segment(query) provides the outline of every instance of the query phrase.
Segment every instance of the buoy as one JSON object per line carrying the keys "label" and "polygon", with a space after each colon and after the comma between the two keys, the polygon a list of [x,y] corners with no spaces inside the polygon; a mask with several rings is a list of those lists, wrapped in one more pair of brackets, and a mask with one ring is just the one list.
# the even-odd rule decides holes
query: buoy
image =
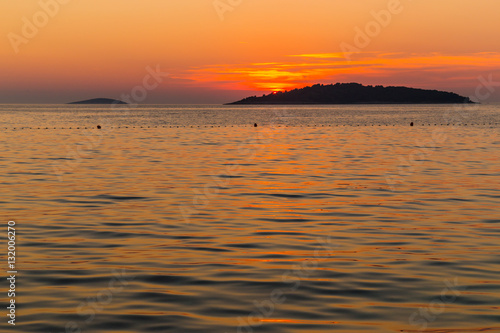
{"label": "buoy", "polygon": [[254,123],[254,127],[258,127],[257,123]]}
{"label": "buoy", "polygon": [[414,123],[412,122],[411,121],[410,126],[414,126]]}
{"label": "buoy", "polygon": [[101,129],[101,126],[99,125],[97,125],[97,129]]}

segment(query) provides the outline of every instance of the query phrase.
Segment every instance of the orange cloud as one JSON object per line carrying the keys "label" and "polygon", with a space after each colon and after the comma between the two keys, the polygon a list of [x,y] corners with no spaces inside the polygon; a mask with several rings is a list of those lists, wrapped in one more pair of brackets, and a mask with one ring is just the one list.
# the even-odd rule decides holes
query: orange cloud
{"label": "orange cloud", "polygon": [[496,72],[500,66],[500,53],[477,53],[465,55],[450,55],[435,53],[430,54],[376,53],[358,53],[352,57],[352,62],[340,57],[341,53],[335,53],[291,55],[280,61],[234,65],[217,65],[194,68],[178,75],[182,78],[189,79],[191,85],[205,85],[225,89],[239,90],[243,89],[269,91],[273,91],[297,88],[316,83],[355,81],[368,84],[397,84],[428,88],[434,88],[473,87],[481,73]]}

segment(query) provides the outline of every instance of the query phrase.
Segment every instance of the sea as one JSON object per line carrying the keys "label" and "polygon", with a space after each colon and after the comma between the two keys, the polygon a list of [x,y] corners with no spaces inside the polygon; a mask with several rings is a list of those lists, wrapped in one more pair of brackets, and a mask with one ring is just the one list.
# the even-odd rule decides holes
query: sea
{"label": "sea", "polygon": [[[466,105],[332,105],[270,106],[174,105],[134,105],[115,107],[103,105],[0,105],[0,215],[3,228],[0,332],[104,333],[143,332],[207,333],[392,332],[500,332],[500,104]],[[12,323],[12,299],[16,307]]]}

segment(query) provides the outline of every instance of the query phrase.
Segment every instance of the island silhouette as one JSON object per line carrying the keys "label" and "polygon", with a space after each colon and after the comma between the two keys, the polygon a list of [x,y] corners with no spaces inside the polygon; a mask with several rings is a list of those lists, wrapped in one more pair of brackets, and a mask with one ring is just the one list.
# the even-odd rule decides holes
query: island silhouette
{"label": "island silhouette", "polygon": [[93,98],[95,99],[91,99],[80,101],[68,103],[66,104],[102,104],[106,105],[111,104],[115,105],[118,104],[128,104],[128,103],[118,100],[106,98]]}
{"label": "island silhouette", "polygon": [[319,84],[289,91],[283,92],[274,92],[260,97],[254,96],[248,97],[239,101],[225,104],[228,105],[238,105],[245,104],[249,105],[270,104],[433,104],[474,103],[467,97],[461,96],[455,93],[435,90],[429,90],[412,88],[400,86],[389,86],[385,87],[380,85],[373,86],[368,84],[367,86],[357,83],[337,83],[327,85]]}

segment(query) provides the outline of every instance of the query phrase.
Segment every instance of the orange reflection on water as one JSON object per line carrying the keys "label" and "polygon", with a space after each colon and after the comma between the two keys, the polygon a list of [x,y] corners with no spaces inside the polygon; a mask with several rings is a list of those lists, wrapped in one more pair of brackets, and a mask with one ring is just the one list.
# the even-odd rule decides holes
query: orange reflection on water
{"label": "orange reflection on water", "polygon": [[[469,129],[462,133],[453,133],[436,154],[394,191],[389,191],[384,175],[398,169],[399,160],[393,152],[382,147],[381,142],[391,142],[403,151],[417,140],[425,140],[430,132],[422,128],[402,135],[392,128],[355,129],[290,127],[272,132],[269,142],[262,140],[251,148],[255,154],[240,154],[237,145],[263,133],[251,127],[208,129],[122,129],[106,134],[101,145],[85,158],[60,183],[55,176],[50,160],[66,157],[66,146],[78,145],[86,137],[66,131],[10,133],[3,159],[8,158],[9,175],[23,186],[5,188],[2,201],[19,222],[22,259],[19,265],[25,282],[19,299],[28,322],[35,323],[51,318],[57,321],[69,313],[81,319],[76,310],[81,303],[107,289],[115,271],[124,269],[135,278],[113,295],[112,303],[104,305],[93,323],[105,324],[112,318],[138,329],[143,323],[197,328],[238,327],[238,318],[256,311],[255,302],[269,301],[272,290],[281,290],[288,300],[275,305],[276,312],[261,322],[289,327],[289,332],[301,332],[301,325],[341,325],[353,333],[360,324],[380,332],[411,328],[407,317],[420,306],[427,306],[446,286],[443,281],[460,273],[460,285],[482,286],[486,280],[498,284],[495,256],[500,249],[495,235],[497,215],[493,182],[486,176],[475,176],[478,172],[492,174],[498,169],[488,160],[497,148],[491,139],[483,138],[483,129]],[[448,304],[448,311],[458,311],[467,321],[480,311],[488,316],[498,309],[481,304],[481,296],[493,301],[499,297],[490,288],[462,294],[477,300],[477,305]],[[460,329],[474,324],[447,320],[445,315],[435,324]],[[240,165],[237,172],[217,177],[228,163]],[[479,136],[483,150],[467,141],[467,135]],[[195,210],[187,221],[178,207]],[[457,150],[469,149],[467,159],[457,159]]]}

